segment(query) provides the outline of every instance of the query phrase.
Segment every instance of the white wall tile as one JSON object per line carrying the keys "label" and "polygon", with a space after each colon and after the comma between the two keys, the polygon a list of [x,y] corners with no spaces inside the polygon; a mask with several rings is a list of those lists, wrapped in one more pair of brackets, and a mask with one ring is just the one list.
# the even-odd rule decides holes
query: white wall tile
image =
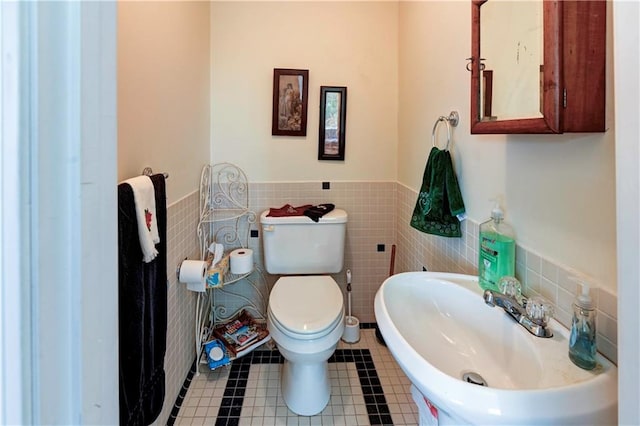
{"label": "white wall tile", "polygon": [[[462,223],[462,239],[453,239],[424,234],[410,227],[409,223],[417,195],[415,191],[395,182],[332,182],[330,190],[322,190],[320,182],[250,183],[249,208],[258,214],[270,207],[279,207],[287,203],[297,205],[330,202],[349,213],[345,267],[352,269],[352,313],[363,322],[375,322],[373,303],[376,291],[389,274],[391,246],[396,243],[395,273],[407,271],[420,271],[424,265],[428,270],[477,274],[478,223],[467,220]],[[165,364],[167,371],[167,394],[163,411],[157,424],[164,424],[195,355],[194,342],[194,323],[195,295],[176,282],[174,268],[184,257],[197,258],[198,252],[195,230],[198,217],[198,195],[195,193],[169,206],[168,220],[169,331]],[[550,300],[556,307],[556,319],[566,327],[570,326],[573,301],[578,287],[569,277],[580,273],[517,244],[516,251],[516,275],[523,285],[523,291],[527,296],[542,295]],[[617,296],[603,289],[594,289],[592,293],[597,304],[598,347],[603,354],[615,362],[617,358]],[[249,245],[254,251],[254,259],[258,266],[262,265],[261,239],[249,238]],[[241,294],[250,294],[250,286],[241,283],[233,285],[233,289]],[[333,276],[345,292],[346,282],[344,274],[337,274]],[[266,275],[267,286],[272,285],[276,277]],[[233,304],[233,300],[222,297],[216,302]],[[386,252],[377,252],[377,244],[385,244]],[[250,224],[251,229],[260,229],[258,223]]]}
{"label": "white wall tile", "polygon": [[167,262],[168,296],[167,305],[168,315],[167,338],[167,348],[165,358],[166,388],[163,409],[155,424],[166,424],[176,399],[195,357],[195,329],[194,316],[196,297],[195,293],[188,291],[184,284],[178,283],[175,271],[178,264],[185,258],[197,259],[199,255],[195,231],[199,215],[198,210],[198,193],[195,192],[168,206],[167,211]]}
{"label": "white wall tile", "polygon": [[[473,274],[477,273],[478,228],[480,224],[467,220],[463,226],[464,231],[461,239],[451,239],[423,234],[412,228],[403,224],[403,218],[410,217],[418,192],[397,183],[397,238],[400,257],[397,264],[402,268],[396,272],[421,270],[422,265],[428,265],[430,270]],[[584,274],[553,261],[520,245],[516,245],[516,276],[523,284],[523,293],[528,296],[542,296],[554,304],[556,311],[556,319],[566,327],[570,327],[572,312],[572,304],[578,289],[576,283],[569,278],[576,275],[584,277]],[[617,361],[617,296],[602,288],[591,289],[592,296],[596,304],[598,321],[597,325],[599,350],[613,362]],[[598,287],[598,283],[594,281],[593,286]]]}

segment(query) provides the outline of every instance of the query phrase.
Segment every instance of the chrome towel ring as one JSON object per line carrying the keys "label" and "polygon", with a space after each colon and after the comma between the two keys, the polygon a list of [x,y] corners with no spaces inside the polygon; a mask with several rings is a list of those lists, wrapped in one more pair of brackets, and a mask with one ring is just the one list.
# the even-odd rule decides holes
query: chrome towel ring
{"label": "chrome towel ring", "polygon": [[436,148],[436,134],[437,128],[440,122],[445,122],[447,129],[447,142],[444,150],[448,150],[450,145],[451,137],[451,126],[456,127],[459,121],[459,115],[457,111],[451,111],[448,117],[442,116],[439,117],[434,124],[432,132],[432,146]]}

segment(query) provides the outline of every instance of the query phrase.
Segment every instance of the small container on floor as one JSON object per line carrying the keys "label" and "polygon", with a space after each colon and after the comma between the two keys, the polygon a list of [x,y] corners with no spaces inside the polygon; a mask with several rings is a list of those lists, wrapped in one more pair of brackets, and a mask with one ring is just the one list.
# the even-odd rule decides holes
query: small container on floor
{"label": "small container on floor", "polygon": [[358,318],[351,316],[345,316],[345,326],[342,338],[343,341],[347,343],[357,343],[360,339],[360,324]]}

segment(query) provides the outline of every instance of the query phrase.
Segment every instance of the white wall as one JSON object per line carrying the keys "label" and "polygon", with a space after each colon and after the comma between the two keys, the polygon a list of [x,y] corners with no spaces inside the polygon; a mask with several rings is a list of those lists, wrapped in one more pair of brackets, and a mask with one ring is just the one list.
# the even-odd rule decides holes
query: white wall
{"label": "white wall", "polygon": [[[430,146],[431,130],[436,118],[454,109],[459,110],[461,121],[455,130],[453,148],[454,162],[469,217],[479,222],[488,218],[492,205],[488,200],[498,195],[503,196],[507,220],[513,224],[520,244],[548,258],[592,276],[604,286],[616,291],[615,188],[612,66],[608,65],[608,131],[604,133],[553,135],[470,135],[469,105],[470,75],[464,67],[470,51],[471,6],[469,2],[435,2],[400,2],[400,68],[399,72],[400,108],[398,155],[398,181],[414,189],[418,190]],[[611,28],[609,24],[608,56],[612,58]]]}
{"label": "white wall", "polygon": [[209,91],[209,3],[196,1],[164,2],[123,2],[118,2],[118,176],[119,181],[141,174],[143,167],[150,166],[156,172],[167,172],[171,176],[167,182],[168,204],[172,203],[197,189],[202,166],[209,161],[210,152],[209,129],[210,124]]}
{"label": "white wall", "polygon": [[[397,148],[397,56],[398,2],[213,2],[211,6],[212,101],[212,162],[231,161],[247,171],[251,181],[395,180]],[[309,69],[309,88],[307,137],[271,136],[273,68]],[[317,160],[320,85],[348,86],[345,162]]]}

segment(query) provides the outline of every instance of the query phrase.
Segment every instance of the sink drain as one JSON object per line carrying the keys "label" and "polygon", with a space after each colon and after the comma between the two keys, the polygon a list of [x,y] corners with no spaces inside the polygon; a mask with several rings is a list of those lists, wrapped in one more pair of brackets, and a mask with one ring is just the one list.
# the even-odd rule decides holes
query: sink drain
{"label": "sink drain", "polygon": [[462,375],[462,380],[468,383],[469,383],[481,386],[488,386],[488,385],[484,378],[477,373],[473,372],[467,372]]}

